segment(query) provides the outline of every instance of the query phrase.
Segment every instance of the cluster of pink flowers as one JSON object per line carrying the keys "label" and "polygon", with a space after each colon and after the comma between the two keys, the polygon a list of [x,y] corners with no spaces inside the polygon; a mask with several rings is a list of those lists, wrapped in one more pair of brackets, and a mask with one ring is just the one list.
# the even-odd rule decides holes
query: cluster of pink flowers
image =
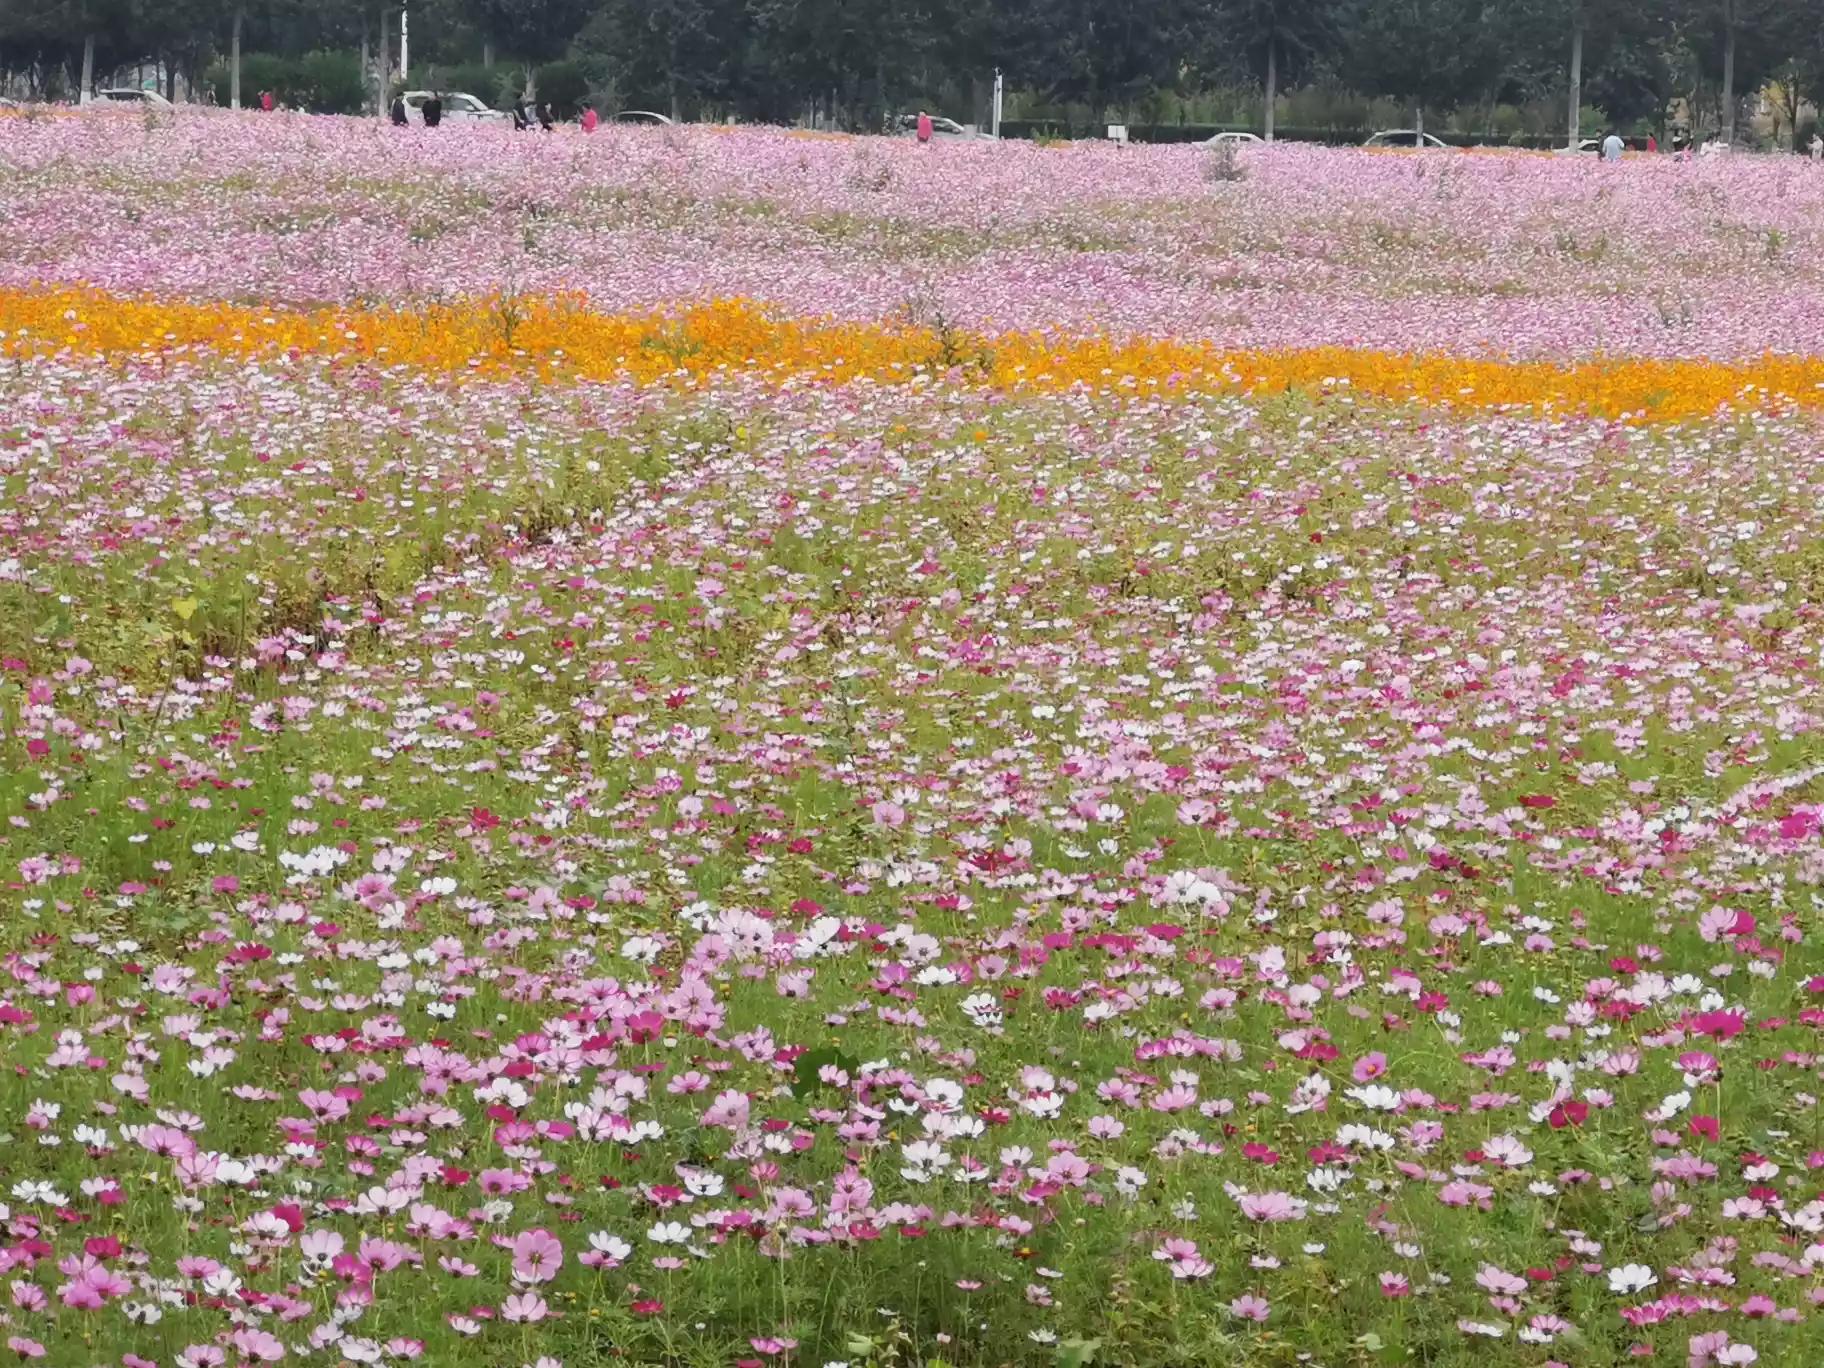
{"label": "cluster of pink flowers", "polygon": [[[1010,396],[955,386],[779,386],[735,374],[687,393],[192,355],[150,361],[41,356],[0,369],[0,1049],[0,1334],[21,1360],[183,1368],[275,1363],[444,1364],[996,1362],[1177,1356],[1497,1352],[1513,1362],[1799,1363],[1824,1311],[1824,1149],[1817,1137],[1824,974],[1811,950],[1824,867],[1819,420],[1771,412],[1679,428],[1376,408],[1330,397]],[[401,268],[389,238],[428,182],[554,197],[567,234],[643,180],[655,195],[634,220],[690,255],[745,210],[752,238],[873,196],[923,232],[993,196],[1041,259],[1083,185],[1124,200],[1145,252],[1210,203],[1192,151],[978,149],[916,163],[901,147],[739,135],[397,145],[360,125],[280,118],[147,128],[104,148],[94,124],[0,125],[0,148],[37,194],[57,174],[90,206],[140,202],[126,171],[171,183],[169,231],[226,175],[252,175],[243,224],[329,202],[346,222],[298,229],[325,293],[361,293]],[[1254,188],[1316,221],[1404,185],[1407,223],[1464,243],[1532,218],[1582,234],[1587,216],[1794,172],[1655,168],[1587,207],[1589,167],[1493,158],[1442,163],[1288,150],[1256,164]],[[232,236],[128,261],[118,233],[52,247],[110,284],[230,292]],[[498,263],[480,246],[424,261],[421,295],[482,285]],[[1521,206],[1496,229],[1465,207],[1499,191]],[[16,279],[47,265],[8,235],[0,252]],[[1409,300],[1367,269],[1388,320]],[[587,253],[552,276],[593,285]]]}
{"label": "cluster of pink flowers", "polygon": [[352,119],[191,117],[150,128],[125,115],[0,125],[0,284],[83,283],[118,292],[175,293],[270,303],[410,302],[507,292],[584,292],[603,310],[666,308],[683,301],[742,296],[800,313],[872,320],[915,314],[977,328],[1206,337],[1244,347],[1354,346],[1448,353],[1757,357],[1768,351],[1810,353],[1824,331],[1816,264],[1824,254],[1824,178],[1804,159],[1633,160],[1621,166],[1523,153],[1421,156],[1285,145],[1244,154],[1244,182],[1212,181],[1204,148],[953,144],[932,152],[898,140],[812,139],[786,132],[607,128],[595,135],[530,140],[478,127],[422,138]]}

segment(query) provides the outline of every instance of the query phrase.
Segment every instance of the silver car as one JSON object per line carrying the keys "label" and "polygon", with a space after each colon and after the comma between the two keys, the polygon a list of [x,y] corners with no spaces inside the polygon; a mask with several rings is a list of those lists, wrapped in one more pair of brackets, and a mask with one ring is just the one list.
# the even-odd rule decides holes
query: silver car
{"label": "silver car", "polygon": [[[941,116],[930,116],[933,139],[952,140],[968,140],[977,136],[956,121]],[[901,137],[917,137],[919,116],[915,114],[900,115],[895,122],[895,130]]]}
{"label": "silver car", "polygon": [[1420,134],[1414,129],[1380,131],[1370,136],[1362,145],[1368,148],[1402,148],[1448,149],[1448,144],[1430,134]]}
{"label": "silver car", "polygon": [[422,123],[422,107],[435,93],[442,104],[442,119],[449,122],[471,122],[510,125],[512,120],[510,113],[493,109],[477,97],[463,92],[435,92],[424,90],[405,91],[402,98],[409,119],[413,122]]}
{"label": "silver car", "polygon": [[130,88],[107,88],[93,91],[88,103],[114,105],[137,105],[169,108],[172,103],[158,91]]}

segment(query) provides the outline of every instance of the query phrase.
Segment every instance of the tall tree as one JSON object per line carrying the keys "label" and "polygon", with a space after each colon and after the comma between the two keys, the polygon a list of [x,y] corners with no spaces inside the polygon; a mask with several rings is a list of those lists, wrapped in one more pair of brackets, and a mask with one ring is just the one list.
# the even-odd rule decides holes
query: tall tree
{"label": "tall tree", "polygon": [[1485,90],[1501,69],[1501,55],[1490,24],[1493,0],[1371,0],[1357,9],[1347,34],[1348,72],[1363,93],[1382,94],[1407,102],[1414,110],[1416,132],[1422,136],[1425,105],[1454,105]]}
{"label": "tall tree", "polygon": [[596,9],[593,0],[466,0],[465,11],[483,38],[503,52],[522,58],[530,67],[562,56]]}
{"label": "tall tree", "polygon": [[1338,51],[1345,18],[1346,0],[1213,0],[1194,12],[1193,22],[1205,39],[1205,58],[1213,68],[1222,65],[1224,57],[1239,55],[1250,78],[1260,82],[1263,93],[1262,128],[1265,141],[1275,141],[1277,98],[1283,83],[1300,81],[1320,61]]}
{"label": "tall tree", "polygon": [[1824,104],[1824,0],[1795,0],[1795,4],[1801,11],[1790,53],[1775,73],[1780,99],[1785,106],[1788,124],[1794,150],[1798,150],[1798,127],[1802,109],[1809,105],[1814,111]]}
{"label": "tall tree", "polygon": [[765,78],[773,106],[827,99],[841,108],[851,126],[874,129],[899,100],[919,92],[934,44],[932,14],[921,0],[749,0],[745,9],[753,31],[750,71]]}
{"label": "tall tree", "polygon": [[[1554,29],[1561,35],[1568,32],[1569,44],[1567,146],[1574,149],[1581,137],[1581,115],[1586,88],[1614,55],[1631,46],[1638,48],[1669,31],[1662,6],[1654,0],[1548,0],[1536,20],[1542,33]],[[1608,107],[1610,118],[1624,118],[1623,112]]]}
{"label": "tall tree", "polygon": [[596,80],[605,80],[631,103],[656,108],[666,106],[673,120],[681,118],[687,104],[693,111],[728,95],[733,59],[740,48],[745,15],[739,0],[608,0],[578,35],[573,51]]}
{"label": "tall tree", "polygon": [[1734,143],[1740,93],[1758,88],[1789,55],[1808,19],[1815,26],[1815,8],[1792,0],[1686,0],[1693,51],[1704,74],[1717,77],[1720,87],[1718,116],[1720,136],[1725,145]]}

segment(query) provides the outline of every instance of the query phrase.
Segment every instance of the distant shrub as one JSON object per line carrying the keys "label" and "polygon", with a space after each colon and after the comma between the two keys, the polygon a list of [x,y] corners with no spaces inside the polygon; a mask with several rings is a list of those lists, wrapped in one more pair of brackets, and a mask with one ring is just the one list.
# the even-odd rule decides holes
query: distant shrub
{"label": "distant shrub", "polygon": [[559,118],[572,118],[590,94],[590,82],[581,64],[572,60],[560,60],[537,68],[535,75],[538,101],[550,103]]}
{"label": "distant shrub", "polygon": [[498,63],[492,67],[479,63],[465,63],[435,68],[434,79],[439,90],[468,92],[498,109],[509,108],[523,88],[524,70],[519,64]]}
{"label": "distant shrub", "polygon": [[[241,94],[243,107],[257,107],[259,94],[267,90],[284,106],[320,113],[359,114],[367,105],[367,90],[358,59],[352,52],[318,51],[294,58],[262,53],[244,53],[241,66]],[[227,62],[219,62],[208,69],[203,80],[212,88],[216,105],[227,107],[230,99],[231,75]]]}

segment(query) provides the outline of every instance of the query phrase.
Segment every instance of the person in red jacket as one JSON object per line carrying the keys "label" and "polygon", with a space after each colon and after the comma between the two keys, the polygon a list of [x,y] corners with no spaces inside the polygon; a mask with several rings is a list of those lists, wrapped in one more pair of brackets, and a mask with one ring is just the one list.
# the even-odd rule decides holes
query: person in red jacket
{"label": "person in red jacket", "polygon": [[599,117],[592,104],[585,104],[580,120],[581,129],[585,133],[593,133],[597,128],[599,121]]}
{"label": "person in red jacket", "polygon": [[267,90],[262,92],[259,98],[260,107],[263,112],[271,112],[274,108],[274,98],[271,91]]}
{"label": "person in red jacket", "polygon": [[917,118],[916,133],[917,139],[920,144],[930,144],[933,134],[933,121],[927,112],[921,111]]}

